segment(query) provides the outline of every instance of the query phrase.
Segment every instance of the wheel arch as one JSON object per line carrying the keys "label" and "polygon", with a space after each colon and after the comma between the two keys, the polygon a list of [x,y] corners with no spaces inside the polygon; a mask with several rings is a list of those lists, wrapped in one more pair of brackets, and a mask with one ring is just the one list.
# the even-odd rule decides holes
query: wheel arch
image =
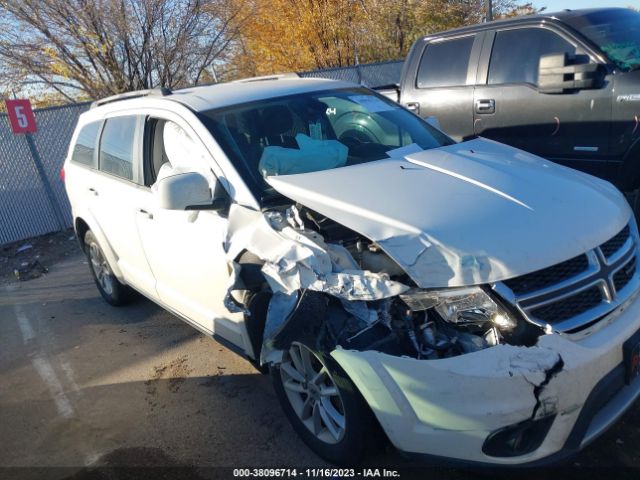
{"label": "wheel arch", "polygon": [[77,239],[79,241],[82,251],[85,252],[84,237],[89,230],[91,230],[95,236],[114,274],[118,280],[123,281],[123,276],[118,264],[118,257],[112,248],[106,236],[95,219],[89,215],[85,215],[81,216],[76,216],[74,220],[74,228]]}

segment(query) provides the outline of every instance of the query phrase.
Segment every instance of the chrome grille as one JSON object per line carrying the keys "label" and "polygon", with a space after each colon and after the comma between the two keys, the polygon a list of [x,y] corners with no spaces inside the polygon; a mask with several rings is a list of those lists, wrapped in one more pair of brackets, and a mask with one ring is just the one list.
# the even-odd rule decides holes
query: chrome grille
{"label": "chrome grille", "polygon": [[568,319],[574,316],[585,312],[595,307],[603,301],[602,293],[598,286],[594,286],[566,298],[561,301],[551,303],[537,308],[531,309],[531,313],[534,317],[551,324]]}
{"label": "chrome grille", "polygon": [[583,254],[566,261],[541,270],[536,271],[504,282],[513,292],[514,294],[519,295],[542,289],[553,285],[559,282],[575,276],[587,270],[589,266],[587,256]]}
{"label": "chrome grille", "polygon": [[600,248],[604,256],[608,258],[620,250],[620,249],[628,239],[630,235],[630,229],[628,224],[617,234],[608,241],[601,245]]}
{"label": "chrome grille", "polygon": [[638,240],[628,224],[616,235],[598,247],[581,255],[547,268],[496,284],[494,289],[515,307],[530,321],[541,326],[552,325],[555,330],[566,332],[578,331],[596,322],[627,300],[640,286],[640,280],[637,270],[637,258],[636,253]]}
{"label": "chrome grille", "polygon": [[613,281],[615,288],[616,292],[621,291],[632,279],[636,272],[636,257],[634,256],[626,265],[614,274]]}

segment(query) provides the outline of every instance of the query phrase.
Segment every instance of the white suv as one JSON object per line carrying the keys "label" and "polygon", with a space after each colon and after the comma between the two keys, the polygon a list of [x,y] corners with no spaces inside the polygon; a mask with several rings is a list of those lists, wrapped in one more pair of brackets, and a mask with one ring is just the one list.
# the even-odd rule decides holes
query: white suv
{"label": "white suv", "polygon": [[529,464],[556,458],[580,449],[601,433],[630,406],[640,390],[640,317],[637,228],[626,200],[608,183],[483,138],[457,143],[400,106],[367,89],[349,83],[284,76],[172,91],[136,92],[99,101],[80,118],[65,165],[66,183],[77,234],[85,249],[100,293],[112,305],[124,304],[135,289],[205,333],[230,345],[270,372],[285,413],[305,442],[321,456],[335,463],[356,463],[367,450],[378,424],[393,445],[403,452],[493,464]]}

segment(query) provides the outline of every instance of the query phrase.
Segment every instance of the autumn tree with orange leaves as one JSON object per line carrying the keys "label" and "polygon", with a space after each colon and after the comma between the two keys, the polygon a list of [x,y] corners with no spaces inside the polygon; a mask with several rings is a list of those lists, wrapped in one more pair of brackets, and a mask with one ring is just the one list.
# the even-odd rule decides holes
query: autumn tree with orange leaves
{"label": "autumn tree with orange leaves", "polygon": [[[486,2],[482,0],[237,0],[243,3],[245,10],[251,12],[245,26],[240,30],[237,51],[230,63],[234,68],[234,75],[240,76],[257,75],[288,71],[301,71],[352,65],[357,61],[362,63],[403,58],[414,41],[423,35],[456,27],[480,22],[484,19]],[[510,15],[517,10],[535,13],[535,9],[528,3],[521,4],[514,0],[494,0],[494,17]]]}

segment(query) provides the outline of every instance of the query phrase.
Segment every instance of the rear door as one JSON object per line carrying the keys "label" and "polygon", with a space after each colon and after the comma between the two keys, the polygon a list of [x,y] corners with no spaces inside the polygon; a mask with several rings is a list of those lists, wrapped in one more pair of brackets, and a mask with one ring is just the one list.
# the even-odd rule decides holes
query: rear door
{"label": "rear door", "polygon": [[606,174],[606,158],[609,151],[609,142],[611,111],[611,85],[598,89],[582,90],[559,94],[542,94],[537,89],[538,66],[541,55],[556,53],[566,53],[571,56],[579,55],[589,61],[588,54],[571,36],[550,26],[531,25],[521,27],[501,29],[487,34],[478,74],[479,81],[474,93],[474,122],[476,134],[502,142],[572,167],[598,175]]}
{"label": "rear door", "polygon": [[135,207],[144,193],[138,184],[139,180],[138,168],[140,147],[137,134],[142,127],[142,118],[134,115],[120,115],[107,118],[104,123],[99,141],[98,162],[98,169],[87,186],[89,194],[93,196],[91,211],[104,234],[117,259],[118,265],[128,283],[149,297],[156,298],[155,281],[137,232],[136,220],[139,213]]}
{"label": "rear door", "polygon": [[458,141],[465,139],[473,134],[473,97],[477,60],[482,44],[483,33],[478,33],[459,36],[427,40],[417,45],[411,54],[412,59],[408,60],[409,70],[404,74],[405,81],[401,89],[401,104],[418,113],[422,118],[435,117],[443,131]]}

